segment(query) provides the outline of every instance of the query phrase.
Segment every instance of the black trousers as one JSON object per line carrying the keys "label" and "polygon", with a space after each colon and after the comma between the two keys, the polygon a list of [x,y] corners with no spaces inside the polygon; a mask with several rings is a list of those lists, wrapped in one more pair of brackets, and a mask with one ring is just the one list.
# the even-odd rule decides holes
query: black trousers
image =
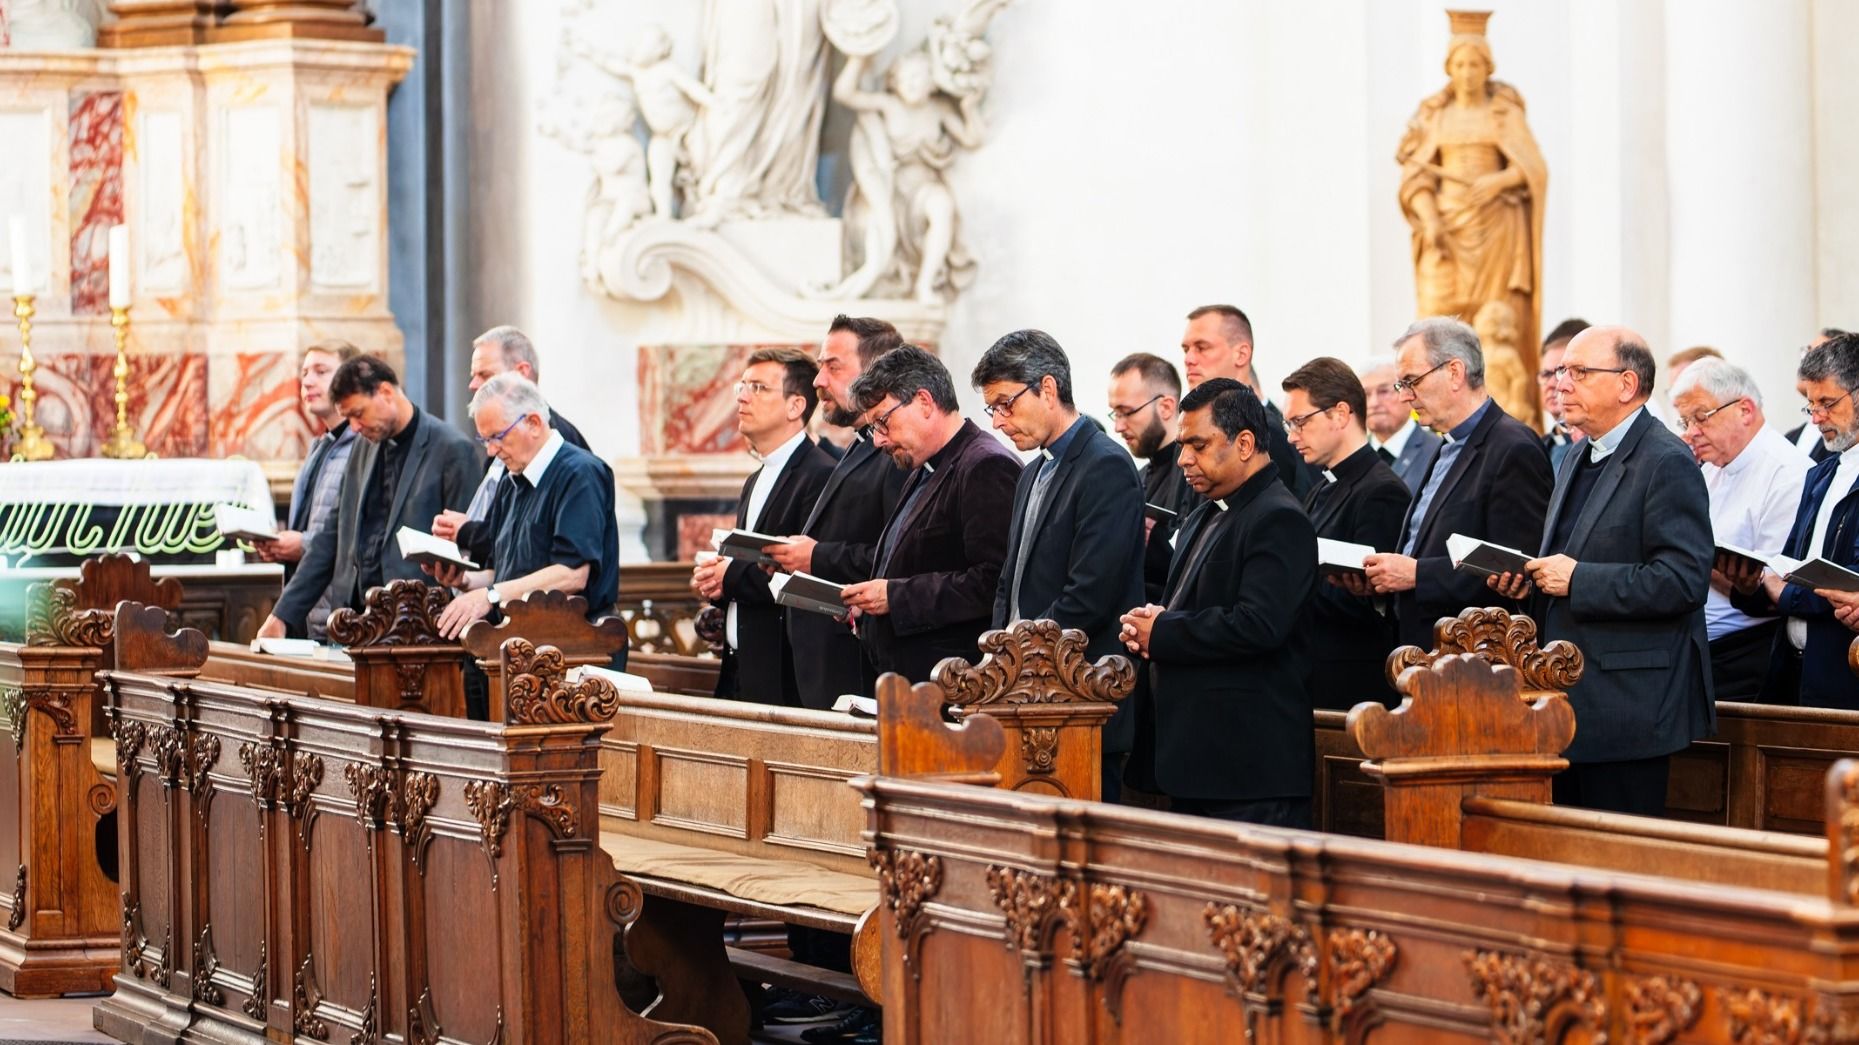
{"label": "black trousers", "polygon": [[1574,763],[1554,778],[1552,786],[1553,801],[1557,805],[1656,817],[1664,816],[1670,755],[1652,758],[1627,761]]}
{"label": "black trousers", "polygon": [[1174,812],[1211,818],[1279,827],[1312,828],[1312,807],[1310,798],[1275,798],[1251,800],[1202,800],[1170,797],[1169,809]]}
{"label": "black trousers", "polygon": [[1716,700],[1755,702],[1759,700],[1770,668],[1772,647],[1783,624],[1779,618],[1726,634],[1709,642],[1709,648]]}

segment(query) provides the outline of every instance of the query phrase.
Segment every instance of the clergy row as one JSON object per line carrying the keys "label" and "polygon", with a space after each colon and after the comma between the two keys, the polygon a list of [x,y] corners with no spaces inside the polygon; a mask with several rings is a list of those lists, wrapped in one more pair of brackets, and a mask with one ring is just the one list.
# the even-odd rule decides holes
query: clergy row
{"label": "clergy row", "polygon": [[[1382,666],[1396,644],[1430,645],[1433,622],[1469,607],[1507,602],[1538,620],[1544,640],[1569,639],[1586,653],[1587,671],[1569,695],[1582,726],[1556,790],[1559,803],[1659,814],[1670,754],[1713,731],[1713,697],[1859,706],[1859,685],[1844,668],[1845,624],[1859,625],[1859,598],[1804,590],[1715,552],[1719,544],[1859,565],[1859,533],[1824,495],[1859,483],[1859,450],[1841,477],[1765,426],[1760,396],[1747,375],[1719,359],[1692,360],[1673,390],[1678,433],[1647,409],[1656,367],[1644,340],[1626,329],[1567,324],[1551,335],[1541,378],[1555,428],[1545,436],[1509,416],[1487,395],[1478,335],[1453,318],[1422,319],[1396,339],[1394,360],[1360,377],[1338,359],[1316,358],[1283,379],[1284,412],[1259,395],[1250,322],[1240,309],[1222,305],[1193,310],[1182,346],[1188,393],[1167,359],[1138,353],[1113,366],[1109,416],[1128,453],[1076,407],[1069,358],[1048,334],[1026,329],[1000,338],[969,375],[993,427],[1032,459],[1026,466],[961,413],[948,369],[879,321],[839,318],[815,360],[784,349],[757,353],[736,389],[740,427],[764,463],[743,488],[737,525],[788,540],[762,549],[774,566],[722,558],[696,567],[693,588],[727,610],[722,696],[819,707],[891,670],[921,680],[946,656],[971,657],[979,632],[1024,618],[1048,618],[1089,635],[1091,656],[1127,649],[1144,662],[1137,694],[1106,730],[1105,789],[1160,794],[1177,810],[1266,823],[1307,824],[1312,773],[1312,708],[1392,698]],[[1859,338],[1844,335],[1808,349],[1800,367],[1806,411],[1834,451],[1859,442]],[[778,606],[767,583],[777,569],[844,584],[845,619]],[[1446,540],[1456,534],[1526,551],[1533,558],[1515,577],[1456,570]],[[815,406],[858,436],[839,460],[806,434]],[[1359,572],[1319,564],[1318,537],[1372,547]]]}

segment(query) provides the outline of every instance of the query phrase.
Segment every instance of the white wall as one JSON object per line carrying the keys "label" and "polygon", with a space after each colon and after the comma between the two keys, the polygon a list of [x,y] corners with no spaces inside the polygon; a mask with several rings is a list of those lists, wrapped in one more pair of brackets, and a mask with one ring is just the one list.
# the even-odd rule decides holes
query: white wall
{"label": "white wall", "polygon": [[[1019,0],[995,22],[996,85],[988,103],[990,144],[959,160],[951,176],[980,268],[976,283],[954,304],[941,348],[960,378],[996,336],[1023,325],[1047,328],[1073,355],[1080,406],[1101,413],[1108,364],[1131,350],[1175,354],[1188,308],[1228,300],[1251,313],[1268,386],[1305,359],[1327,353],[1357,362],[1383,349],[1413,316],[1408,234],[1396,201],[1395,145],[1417,102],[1443,85],[1444,5],[1410,0],[1158,0]],[[1758,373],[1778,423],[1793,424],[1792,352],[1819,325],[1859,326],[1859,90],[1839,42],[1859,38],[1859,5],[1842,0],[1497,0],[1489,28],[1500,76],[1519,87],[1550,170],[1544,281],[1544,327],[1570,314],[1637,326],[1661,356],[1692,343],[1711,342]],[[662,312],[594,298],[574,273],[586,163],[536,132],[536,107],[556,77],[558,12],[552,0],[537,0],[478,34],[473,91],[485,106],[472,151],[498,157],[472,179],[480,325],[512,321],[532,331],[545,353],[547,394],[610,455],[636,451],[633,344],[649,339]],[[672,28],[682,61],[695,68],[698,4],[690,0],[595,0],[618,42],[648,20]],[[957,0],[909,0],[902,40],[915,42],[930,18]]]}

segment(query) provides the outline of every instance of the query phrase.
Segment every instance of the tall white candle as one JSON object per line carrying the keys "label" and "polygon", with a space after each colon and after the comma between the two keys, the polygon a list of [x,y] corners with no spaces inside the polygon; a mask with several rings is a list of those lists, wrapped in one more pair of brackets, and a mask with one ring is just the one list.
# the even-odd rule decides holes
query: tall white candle
{"label": "tall white candle", "polygon": [[11,269],[13,293],[16,297],[31,293],[31,282],[27,246],[25,219],[19,215],[14,215],[9,218],[9,228],[11,252]]}
{"label": "tall white candle", "polygon": [[110,229],[108,242],[109,254],[109,304],[112,309],[127,309],[131,304],[130,261],[128,231],[126,225],[116,225]]}

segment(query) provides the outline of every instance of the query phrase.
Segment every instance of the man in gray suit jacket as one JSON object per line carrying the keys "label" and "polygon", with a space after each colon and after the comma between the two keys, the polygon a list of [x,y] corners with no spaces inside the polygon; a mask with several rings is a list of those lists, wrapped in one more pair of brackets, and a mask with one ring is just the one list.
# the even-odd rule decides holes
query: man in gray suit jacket
{"label": "man in gray suit jacket", "polygon": [[1370,368],[1360,374],[1367,398],[1367,411],[1364,419],[1370,439],[1368,444],[1406,486],[1410,495],[1417,495],[1440,450],[1443,441],[1439,435],[1421,426],[1412,416],[1412,411],[1396,389],[1397,367],[1390,361]]}
{"label": "man in gray suit jacket", "polygon": [[1655,816],[1664,812],[1669,755],[1714,730],[1714,704],[1704,610],[1714,554],[1707,488],[1686,445],[1644,407],[1656,376],[1651,353],[1640,336],[1622,327],[1595,327],[1572,340],[1556,376],[1565,419],[1589,437],[1563,461],[1551,499],[1540,554],[1527,565],[1528,579],[1507,574],[1491,578],[1491,586],[1515,598],[1528,594],[1544,640],[1568,639],[1586,656],[1583,677],[1568,693],[1577,722],[1576,738],[1565,754],[1572,766],[1555,780],[1555,803]]}
{"label": "man in gray suit jacket", "polygon": [[377,358],[360,356],[343,363],[330,382],[330,397],[361,438],[347,461],[337,507],[307,539],[303,559],[259,633],[262,638],[303,633],[306,614],[327,588],[335,604],[359,607],[368,589],[395,579],[424,579],[418,565],[402,559],[394,535],[401,525],[424,531],[441,512],[466,508],[482,474],[483,451],[458,430],[415,406],[405,395],[392,368]]}

